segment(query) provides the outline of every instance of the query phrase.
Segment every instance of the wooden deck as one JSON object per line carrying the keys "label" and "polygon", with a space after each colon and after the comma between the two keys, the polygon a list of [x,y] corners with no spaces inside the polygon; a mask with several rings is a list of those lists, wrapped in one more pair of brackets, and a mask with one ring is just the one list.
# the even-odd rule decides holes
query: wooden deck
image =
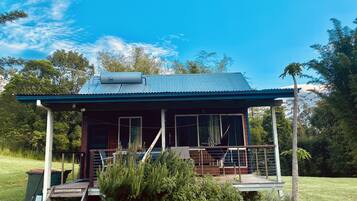
{"label": "wooden deck", "polygon": [[[259,176],[252,174],[242,174],[241,176],[242,180],[240,181],[239,182],[239,177],[238,175],[234,175],[216,176],[214,177],[218,182],[225,183],[227,182],[230,183],[240,191],[255,191],[274,190],[282,190],[283,188],[284,182],[280,182],[280,183],[272,179],[276,179],[277,178],[272,176],[268,179],[267,180],[265,176]],[[95,182],[93,187],[89,188],[88,194],[91,196],[96,196],[100,195],[100,192],[96,182]]]}

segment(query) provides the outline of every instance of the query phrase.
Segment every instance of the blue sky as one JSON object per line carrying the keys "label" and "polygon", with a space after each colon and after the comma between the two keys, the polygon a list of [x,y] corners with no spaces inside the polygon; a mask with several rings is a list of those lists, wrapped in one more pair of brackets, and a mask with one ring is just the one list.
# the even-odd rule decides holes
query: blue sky
{"label": "blue sky", "polygon": [[208,0],[181,0],[177,1],[157,0],[146,1],[132,0],[111,1],[59,0],[0,0],[0,12],[8,11],[14,9],[22,9],[29,13],[29,18],[25,19],[0,27],[0,56],[20,56],[28,58],[43,58],[56,49],[71,49],[79,51],[86,55],[95,64],[97,51],[111,51],[126,54],[134,47],[139,46],[145,48],[148,53],[170,60],[177,59],[184,61],[192,58],[201,50],[212,51],[232,57],[234,63],[227,70],[233,72],[238,71],[246,74],[251,85],[256,88],[269,88],[290,85],[291,79],[282,80],[278,77],[285,65],[291,62],[304,62],[319,56],[309,46],[318,43],[326,43],[328,37],[326,30],[332,27],[329,19],[333,17],[341,20],[344,25],[353,26],[352,22],[357,16],[357,1],[353,0],[302,0],[296,1],[278,0],[274,1]]}

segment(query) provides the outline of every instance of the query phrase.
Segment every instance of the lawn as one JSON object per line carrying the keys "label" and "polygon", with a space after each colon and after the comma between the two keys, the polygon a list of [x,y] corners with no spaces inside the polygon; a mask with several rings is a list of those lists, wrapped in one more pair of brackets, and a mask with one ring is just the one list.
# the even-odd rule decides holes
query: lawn
{"label": "lawn", "polygon": [[[338,178],[316,177],[299,177],[299,181],[300,199],[302,201],[357,201],[357,178]],[[289,193],[291,192],[291,177],[282,177],[285,183],[284,190]]]}
{"label": "lawn", "polygon": [[[24,199],[25,195],[27,180],[27,176],[26,172],[31,169],[38,168],[43,168],[44,164],[43,161],[31,159],[21,158],[9,156],[0,155],[0,201],[19,201]],[[58,162],[53,162],[53,169],[60,169],[62,164]],[[71,164],[65,164],[65,169],[71,169]],[[71,175],[68,177],[71,178]]]}
{"label": "lawn", "polygon": [[[357,201],[357,178],[334,178],[304,177],[300,177],[300,181],[301,201]],[[0,201],[18,201],[24,199],[27,177],[26,171],[35,168],[43,168],[43,161],[30,159],[19,158],[17,157],[0,155]],[[289,192],[291,188],[291,177],[283,177],[284,181],[286,182],[285,191]],[[54,164],[54,168],[59,169],[62,165],[56,161]],[[67,169],[71,169],[71,164],[66,164]]]}

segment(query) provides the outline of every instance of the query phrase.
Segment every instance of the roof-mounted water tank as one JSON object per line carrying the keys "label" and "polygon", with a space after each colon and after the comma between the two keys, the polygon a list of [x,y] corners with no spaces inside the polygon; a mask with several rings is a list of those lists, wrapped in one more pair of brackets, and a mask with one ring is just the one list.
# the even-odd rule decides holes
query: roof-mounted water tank
{"label": "roof-mounted water tank", "polygon": [[143,77],[143,76],[141,72],[102,72],[100,76],[100,80],[102,84],[138,84],[142,83]]}

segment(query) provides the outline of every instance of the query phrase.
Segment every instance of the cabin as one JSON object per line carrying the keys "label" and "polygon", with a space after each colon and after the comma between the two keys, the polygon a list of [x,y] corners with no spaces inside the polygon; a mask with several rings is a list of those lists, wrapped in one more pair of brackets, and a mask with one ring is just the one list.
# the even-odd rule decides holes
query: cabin
{"label": "cabin", "polygon": [[[119,151],[123,153],[131,146],[135,145],[144,160],[149,156],[167,149],[173,150],[184,159],[189,159],[194,162],[197,175],[211,174],[218,180],[231,182],[239,191],[281,190],[283,186],[280,169],[278,137],[275,113],[275,107],[282,104],[281,98],[293,97],[293,89],[252,89],[245,78],[241,73],[183,74],[155,75],[144,75],[138,72],[103,72],[99,75],[95,75],[86,82],[77,94],[17,94],[17,100],[24,103],[33,103],[47,111],[47,122],[43,193],[43,199],[64,195],[66,189],[73,194],[75,188],[78,192],[78,196],[88,196],[91,200],[100,194],[96,181],[96,173],[107,164],[106,158],[115,158],[115,154]],[[59,111],[79,111],[82,115],[82,127],[79,180],[68,184],[63,184],[57,187],[51,187],[52,142],[53,138],[53,113]],[[273,139],[274,144],[260,145],[250,144],[250,136],[248,108],[263,106],[270,107],[272,117]]]}

